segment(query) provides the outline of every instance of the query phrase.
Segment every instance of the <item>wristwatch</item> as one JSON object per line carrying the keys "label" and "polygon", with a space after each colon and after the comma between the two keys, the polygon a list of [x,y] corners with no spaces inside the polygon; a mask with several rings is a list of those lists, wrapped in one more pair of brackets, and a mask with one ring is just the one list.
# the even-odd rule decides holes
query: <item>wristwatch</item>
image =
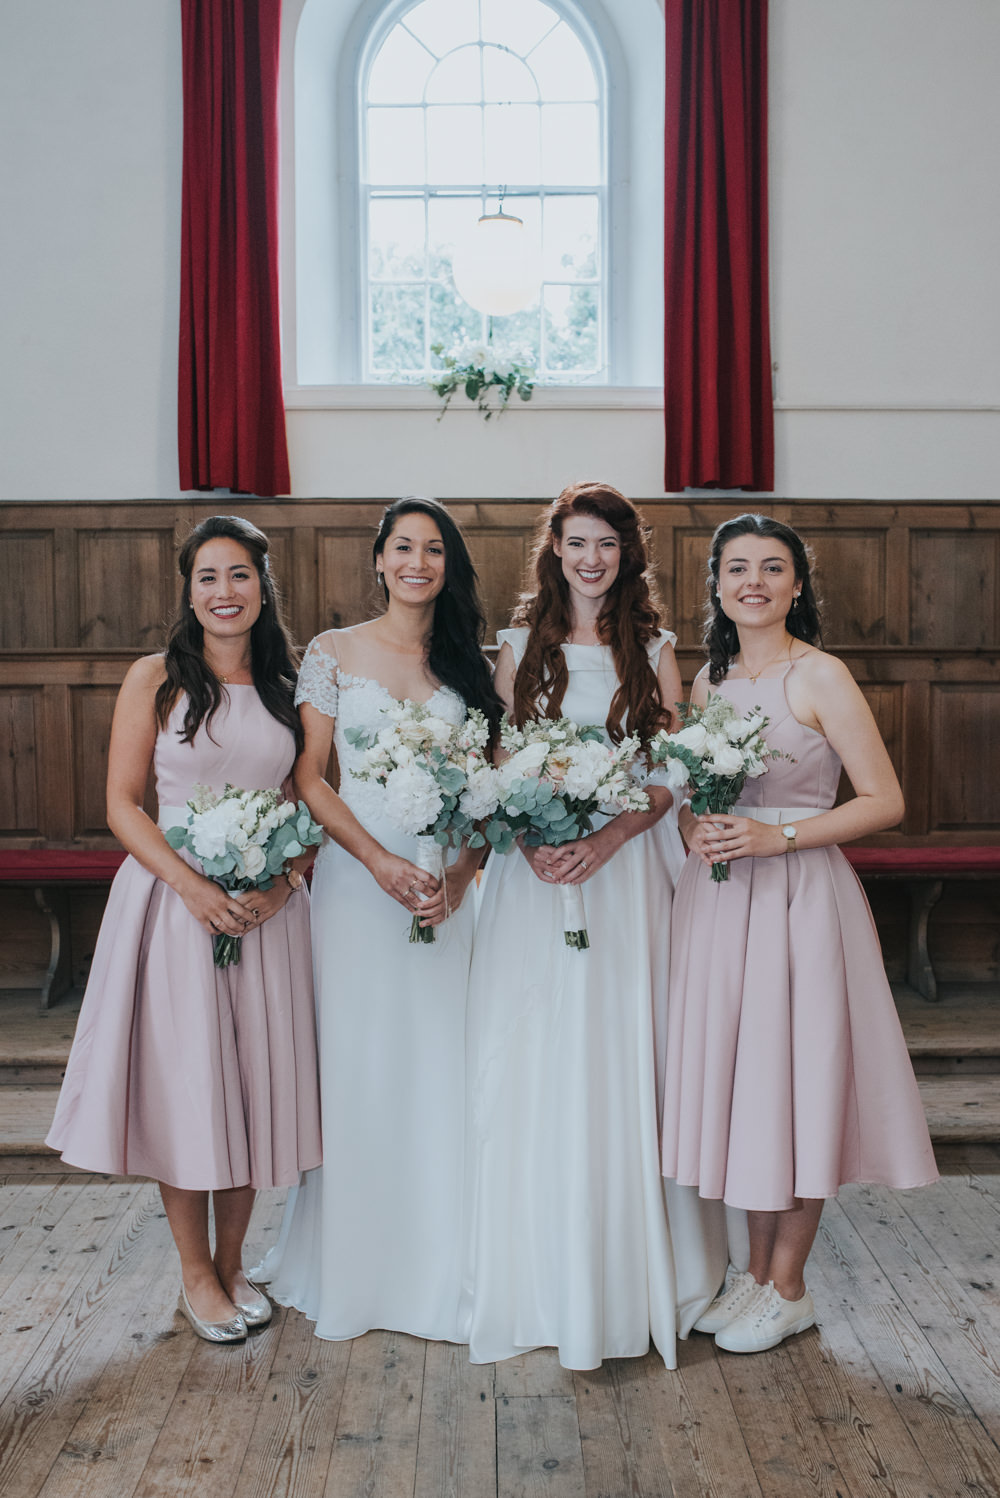
{"label": "wristwatch", "polygon": [[297,869],[291,868],[285,872],[285,876],[293,892],[301,888],[303,881],[303,876]]}
{"label": "wristwatch", "polygon": [[779,829],[786,839],[786,844],[785,853],[796,852],[796,843],[797,829],[794,825],[788,824],[781,824]]}

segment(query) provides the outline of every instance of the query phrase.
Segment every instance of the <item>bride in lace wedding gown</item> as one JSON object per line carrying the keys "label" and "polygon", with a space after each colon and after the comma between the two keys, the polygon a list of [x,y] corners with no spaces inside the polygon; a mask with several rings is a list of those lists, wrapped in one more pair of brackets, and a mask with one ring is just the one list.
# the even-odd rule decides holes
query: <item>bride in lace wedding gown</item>
{"label": "bride in lace wedding gown", "polygon": [[[376,542],[376,563],[390,606],[377,621],[315,637],[303,660],[297,695],[308,739],[296,773],[301,792],[330,835],[317,858],[312,891],[312,922],[325,1162],[290,1193],[278,1242],[258,1272],[278,1302],[304,1310],[321,1338],[348,1339],[377,1326],[439,1340],[458,1341],[465,1111],[465,1012],[474,916],[472,895],[465,897],[479,855],[454,854],[442,888],[416,866],[416,840],[400,832],[382,816],[382,789],[350,775],[362,752],[349,745],[347,729],[381,727],[383,709],[404,698],[429,703],[436,714],[458,725],[470,705],[499,716],[487,666],[478,648],[483,621],[475,613],[474,575],[460,534],[442,506],[408,499],[389,508]],[[446,685],[433,631],[445,610],[457,611],[466,658]],[[419,906],[436,928],[434,944],[410,944],[411,912]],[[339,796],[323,780],[331,739],[340,765]]]}

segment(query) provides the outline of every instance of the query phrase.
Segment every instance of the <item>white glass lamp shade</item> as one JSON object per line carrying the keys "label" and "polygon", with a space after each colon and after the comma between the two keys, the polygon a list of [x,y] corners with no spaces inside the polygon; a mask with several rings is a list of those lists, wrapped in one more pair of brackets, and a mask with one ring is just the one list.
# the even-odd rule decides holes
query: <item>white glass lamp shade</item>
{"label": "white glass lamp shade", "polygon": [[503,316],[519,311],[537,298],[541,277],[541,265],[538,250],[526,232],[521,218],[502,213],[482,216],[465,241],[456,247],[453,262],[453,275],[456,288],[463,299],[478,311],[491,316]]}

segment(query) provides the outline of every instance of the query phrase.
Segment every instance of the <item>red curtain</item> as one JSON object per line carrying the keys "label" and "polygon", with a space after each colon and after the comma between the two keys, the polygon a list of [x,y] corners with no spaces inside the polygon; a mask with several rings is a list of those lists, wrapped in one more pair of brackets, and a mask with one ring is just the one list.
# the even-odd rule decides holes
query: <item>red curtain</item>
{"label": "red curtain", "polygon": [[267,496],[290,492],[281,373],[278,284],[278,151],[277,96],[281,0],[181,0],[184,122],[178,428],[181,489],[224,488]]}
{"label": "red curtain", "polygon": [[774,454],[769,327],[767,164],[767,0],[665,0],[666,38],[665,299],[665,488],[670,492],[688,487],[774,489]]}

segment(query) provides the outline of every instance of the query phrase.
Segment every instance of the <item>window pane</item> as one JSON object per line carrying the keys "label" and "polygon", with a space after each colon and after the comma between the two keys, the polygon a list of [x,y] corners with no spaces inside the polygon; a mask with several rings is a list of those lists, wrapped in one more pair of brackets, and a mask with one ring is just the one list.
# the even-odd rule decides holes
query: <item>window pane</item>
{"label": "window pane", "polygon": [[486,153],[485,162],[485,181],[490,184],[534,184],[540,182],[539,106],[514,103],[510,105],[488,105],[485,109]]}
{"label": "window pane", "polygon": [[482,85],[480,65],[480,49],[476,46],[467,46],[452,52],[435,67],[428,84],[426,97],[429,102],[465,103],[479,103],[482,98]]}
{"label": "window pane", "polygon": [[428,273],[432,278],[446,280],[452,275],[452,258],[456,244],[470,233],[482,212],[481,199],[477,197],[434,197],[428,201]]}
{"label": "window pane", "polygon": [[424,293],[423,287],[392,287],[377,285],[371,287],[372,326],[371,343],[372,372],[385,375],[421,371],[424,366]]}
{"label": "window pane", "polygon": [[545,362],[547,370],[586,373],[596,370],[598,366],[598,318],[597,287],[579,287],[547,286],[544,295],[545,343]]}
{"label": "window pane", "polygon": [[[455,351],[465,341],[477,341],[483,336],[482,316],[459,297],[452,284],[438,284],[430,286],[430,344],[442,342],[446,354]],[[441,368],[444,360],[432,354],[431,359],[432,367]]]}
{"label": "window pane", "polygon": [[483,49],[484,94],[487,101],[503,103],[526,101],[537,102],[539,95],[532,73],[522,60],[503,50],[490,46]]}
{"label": "window pane", "polygon": [[368,111],[368,180],[374,184],[397,185],[422,184],[425,179],[422,109],[403,109],[373,108]]}
{"label": "window pane", "polygon": [[482,0],[483,40],[499,43],[522,55],[538,44],[546,34],[557,24],[559,17],[551,8],[537,0]]}
{"label": "window pane", "polygon": [[418,102],[422,101],[424,85],[433,65],[433,57],[406,30],[397,26],[389,33],[370,70],[368,86],[368,99],[375,103],[393,103]]}
{"label": "window pane", "polygon": [[477,184],[483,181],[482,132],[482,112],[480,108],[467,106],[431,106],[427,108],[428,164],[428,181],[437,184]]}
{"label": "window pane", "polygon": [[371,200],[369,219],[369,274],[376,278],[404,277],[411,279],[424,277],[424,203],[422,199],[376,199]]}
{"label": "window pane", "polygon": [[540,314],[539,303],[535,302],[532,306],[512,315],[493,318],[493,347],[497,357],[514,358],[537,367],[539,361],[540,339]]}
{"label": "window pane", "polygon": [[585,48],[577,36],[565,23],[561,23],[530,55],[528,62],[535,74],[542,97],[553,100],[596,100],[598,96],[597,78]]}
{"label": "window pane", "polygon": [[425,0],[405,15],[402,22],[437,56],[441,57],[457,46],[478,40],[479,32],[477,6],[469,0]]}
{"label": "window pane", "polygon": [[543,181],[555,184],[573,185],[597,184],[601,179],[597,105],[584,104],[544,104],[541,109],[542,121],[542,159]]}
{"label": "window pane", "polygon": [[598,273],[598,200],[595,195],[583,196],[551,196],[546,198],[544,213],[545,229],[543,247],[545,276],[547,280],[567,280],[596,277]]}

